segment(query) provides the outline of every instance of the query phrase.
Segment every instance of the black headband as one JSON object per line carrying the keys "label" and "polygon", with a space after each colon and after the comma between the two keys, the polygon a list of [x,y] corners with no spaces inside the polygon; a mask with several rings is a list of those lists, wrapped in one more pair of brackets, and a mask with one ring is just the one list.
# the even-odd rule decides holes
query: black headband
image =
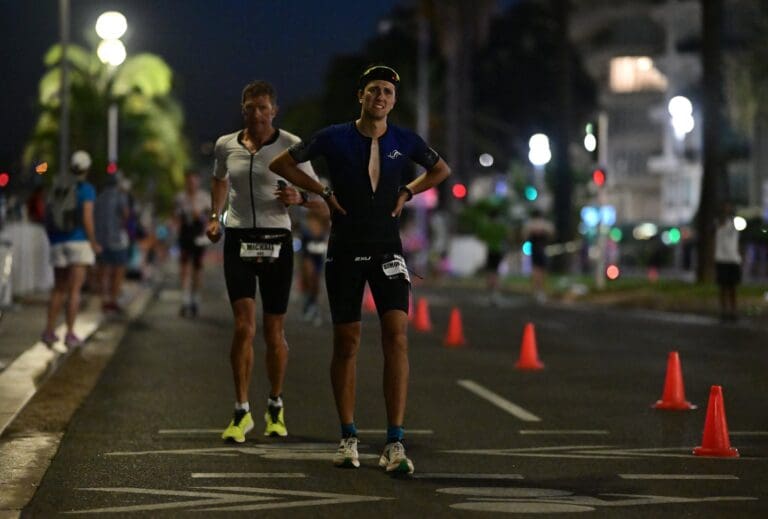
{"label": "black headband", "polygon": [[376,65],[366,69],[360,77],[358,85],[360,90],[363,90],[368,83],[375,80],[383,80],[392,83],[396,88],[399,87],[400,77],[398,73],[393,69],[387,66],[381,65]]}

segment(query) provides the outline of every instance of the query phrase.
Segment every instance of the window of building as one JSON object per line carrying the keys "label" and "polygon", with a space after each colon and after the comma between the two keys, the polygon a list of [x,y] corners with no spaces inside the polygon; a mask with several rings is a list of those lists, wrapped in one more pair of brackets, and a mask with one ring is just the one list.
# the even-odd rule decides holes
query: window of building
{"label": "window of building", "polygon": [[667,87],[667,79],[655,66],[652,59],[646,56],[626,56],[612,58],[610,64],[610,87],[612,92],[619,93],[627,93],[649,91],[664,91]]}

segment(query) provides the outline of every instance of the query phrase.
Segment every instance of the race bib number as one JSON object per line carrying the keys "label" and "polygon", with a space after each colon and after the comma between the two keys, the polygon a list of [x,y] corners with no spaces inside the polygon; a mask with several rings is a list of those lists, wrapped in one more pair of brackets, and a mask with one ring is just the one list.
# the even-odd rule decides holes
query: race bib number
{"label": "race bib number", "polygon": [[245,260],[256,261],[273,261],[279,257],[282,244],[280,243],[258,242],[241,242],[240,249],[240,257]]}
{"label": "race bib number", "polygon": [[390,279],[395,279],[400,278],[404,279],[409,283],[411,282],[404,258],[401,256],[396,254],[391,257],[393,258],[386,261],[382,264],[382,268],[385,275]]}

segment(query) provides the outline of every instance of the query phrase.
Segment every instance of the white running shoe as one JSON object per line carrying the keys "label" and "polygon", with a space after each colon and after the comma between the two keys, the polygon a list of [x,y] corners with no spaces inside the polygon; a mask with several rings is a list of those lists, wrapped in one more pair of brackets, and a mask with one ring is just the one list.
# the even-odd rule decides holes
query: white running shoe
{"label": "white running shoe", "polygon": [[403,443],[399,442],[388,443],[385,447],[383,452],[379,460],[379,466],[385,468],[386,472],[393,472],[407,474],[414,474],[414,463],[406,455]]}
{"label": "white running shoe", "polygon": [[333,458],[333,462],[335,466],[345,468],[359,468],[360,464],[358,450],[358,438],[353,436],[341,439],[339,446]]}

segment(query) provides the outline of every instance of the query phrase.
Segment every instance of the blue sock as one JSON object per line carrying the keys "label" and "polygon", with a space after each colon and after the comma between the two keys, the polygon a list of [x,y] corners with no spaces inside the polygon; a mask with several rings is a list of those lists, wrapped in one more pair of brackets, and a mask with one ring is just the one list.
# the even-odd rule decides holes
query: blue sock
{"label": "blue sock", "polygon": [[357,437],[357,430],[354,422],[347,424],[341,424],[341,432],[342,438]]}
{"label": "blue sock", "polygon": [[404,435],[404,426],[397,426],[389,425],[387,428],[387,438],[386,443],[402,442]]}

